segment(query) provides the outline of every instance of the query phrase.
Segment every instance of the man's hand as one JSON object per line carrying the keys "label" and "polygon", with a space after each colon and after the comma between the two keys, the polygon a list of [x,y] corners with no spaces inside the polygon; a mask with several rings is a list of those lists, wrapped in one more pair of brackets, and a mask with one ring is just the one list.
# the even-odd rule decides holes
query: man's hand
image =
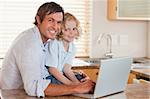
{"label": "man's hand", "polygon": [[95,84],[92,80],[87,80],[83,82],[81,82],[78,86],[77,84],[76,91],[78,93],[90,93],[94,90]]}

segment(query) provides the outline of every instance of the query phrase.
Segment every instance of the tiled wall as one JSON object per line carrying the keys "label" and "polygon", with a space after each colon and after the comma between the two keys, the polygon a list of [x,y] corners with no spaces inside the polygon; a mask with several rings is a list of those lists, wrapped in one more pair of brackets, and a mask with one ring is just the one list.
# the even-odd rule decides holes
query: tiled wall
{"label": "tiled wall", "polygon": [[105,33],[109,33],[113,35],[112,54],[113,52],[114,57],[125,56],[142,57],[146,57],[147,55],[147,21],[143,21],[127,20],[119,20],[109,21],[107,18],[107,0],[93,0],[93,14],[92,23],[91,44],[90,57],[95,58],[99,58],[101,57],[101,53],[103,53],[106,47],[104,47],[97,42],[97,40],[100,34]]}

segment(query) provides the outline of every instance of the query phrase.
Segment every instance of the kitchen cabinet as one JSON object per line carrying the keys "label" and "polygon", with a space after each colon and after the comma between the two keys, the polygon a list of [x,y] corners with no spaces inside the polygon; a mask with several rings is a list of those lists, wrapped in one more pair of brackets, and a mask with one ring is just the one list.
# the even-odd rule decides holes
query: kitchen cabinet
{"label": "kitchen cabinet", "polygon": [[[83,67],[73,67],[72,69],[75,71],[80,71],[81,70],[89,76],[91,80],[94,80],[92,81],[96,82],[99,72],[99,67],[95,66],[87,66]],[[128,84],[132,84],[133,83],[133,79],[137,78],[136,77],[136,75],[132,73],[130,73],[128,81]]]}
{"label": "kitchen cabinet", "polygon": [[136,79],[136,75],[132,73],[130,73],[129,76],[128,80],[128,84],[130,84],[134,83],[134,79]]}
{"label": "kitchen cabinet", "polygon": [[90,67],[80,67],[76,68],[78,67],[73,68],[73,70],[78,71],[82,70],[82,71],[88,75],[92,81],[96,82],[98,74],[99,68],[98,68],[94,66],[92,68]]}
{"label": "kitchen cabinet", "polygon": [[[132,69],[129,75],[128,80],[128,84],[133,84],[134,82],[134,80],[140,80],[137,82],[141,83],[139,82],[145,82],[150,83],[149,78],[149,76],[150,72],[149,74],[150,69]],[[80,66],[78,67],[73,67],[72,69],[76,71],[82,70],[83,71],[90,77],[90,79],[94,81],[95,82],[96,82],[99,72],[99,66],[82,66],[84,67]],[[146,80],[142,79],[144,78],[148,80]]]}
{"label": "kitchen cabinet", "polygon": [[111,20],[150,20],[150,0],[108,0],[108,19]]}

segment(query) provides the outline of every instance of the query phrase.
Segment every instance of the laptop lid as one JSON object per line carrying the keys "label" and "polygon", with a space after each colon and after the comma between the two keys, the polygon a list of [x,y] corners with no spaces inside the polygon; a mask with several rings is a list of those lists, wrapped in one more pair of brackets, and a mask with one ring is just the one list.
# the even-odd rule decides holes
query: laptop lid
{"label": "laptop lid", "polygon": [[94,98],[100,97],[112,94],[119,92],[124,91],[128,80],[128,76],[130,72],[132,62],[132,58],[130,57],[122,57],[118,58],[114,58],[112,59],[101,60],[99,73],[96,84],[94,94]]}

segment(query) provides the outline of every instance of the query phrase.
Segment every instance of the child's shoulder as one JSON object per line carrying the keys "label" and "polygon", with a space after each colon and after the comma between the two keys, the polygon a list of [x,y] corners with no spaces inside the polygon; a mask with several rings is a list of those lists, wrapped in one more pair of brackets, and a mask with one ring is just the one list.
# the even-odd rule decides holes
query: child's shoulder
{"label": "child's shoulder", "polygon": [[50,43],[53,44],[59,43],[59,40],[55,39],[53,40],[51,40]]}
{"label": "child's shoulder", "polygon": [[75,48],[75,46],[74,42],[71,42],[69,46],[73,46],[71,47]]}
{"label": "child's shoulder", "polygon": [[55,39],[56,40],[51,40],[49,43],[50,48],[51,47],[55,47],[58,46],[59,42],[59,41]]}

